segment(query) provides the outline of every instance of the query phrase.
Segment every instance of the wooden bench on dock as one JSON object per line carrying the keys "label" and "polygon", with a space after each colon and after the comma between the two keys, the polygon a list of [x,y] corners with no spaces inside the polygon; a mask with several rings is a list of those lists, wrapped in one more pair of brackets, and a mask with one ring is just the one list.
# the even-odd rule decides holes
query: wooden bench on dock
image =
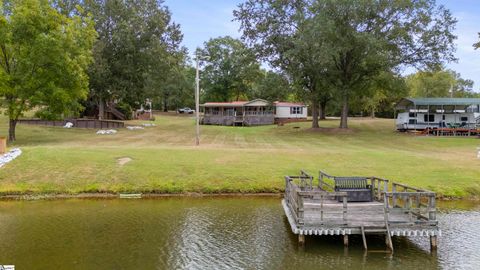
{"label": "wooden bench on dock", "polygon": [[335,191],[340,192],[346,192],[348,196],[347,197],[348,202],[369,202],[373,200],[373,196],[372,186],[368,184],[367,178],[363,177],[334,177],[335,187]]}

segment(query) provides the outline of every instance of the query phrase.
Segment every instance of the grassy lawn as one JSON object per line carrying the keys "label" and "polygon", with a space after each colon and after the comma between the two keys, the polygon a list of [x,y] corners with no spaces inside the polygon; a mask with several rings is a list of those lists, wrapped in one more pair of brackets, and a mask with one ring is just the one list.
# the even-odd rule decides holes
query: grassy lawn
{"label": "grassy lawn", "polygon": [[[475,138],[448,138],[416,136],[394,132],[393,120],[375,119],[351,119],[349,131],[343,132],[333,129],[309,130],[310,123],[296,123],[283,126],[239,127],[202,126],[201,147],[194,147],[194,119],[190,117],[158,115],[155,122],[157,126],[135,131],[123,129],[114,135],[95,135],[96,130],[69,129],[19,125],[17,132],[17,142],[9,147],[20,147],[24,152],[22,156],[0,169],[0,193],[7,194],[40,193],[125,192],[147,192],[170,193],[195,192],[211,193],[220,192],[278,192],[284,188],[283,175],[296,174],[302,168],[316,175],[319,168],[333,175],[373,175],[436,191],[445,196],[466,197],[480,195],[480,161],[476,157],[476,147],[480,145],[480,140]],[[7,118],[0,116],[0,135],[7,135]],[[321,121],[321,127],[338,127],[338,120]],[[133,160],[121,166],[117,160],[127,156]],[[141,122],[131,122],[132,126]]]}

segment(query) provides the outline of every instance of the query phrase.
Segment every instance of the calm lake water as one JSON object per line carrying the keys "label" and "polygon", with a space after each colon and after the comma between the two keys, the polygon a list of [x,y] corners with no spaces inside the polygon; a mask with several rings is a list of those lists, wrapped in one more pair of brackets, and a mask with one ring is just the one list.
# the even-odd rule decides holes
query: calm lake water
{"label": "calm lake water", "polygon": [[[0,264],[15,264],[17,269],[420,269],[480,269],[480,204],[452,203],[442,203],[442,213],[438,215],[443,235],[439,239],[439,248],[437,254],[430,254],[428,238],[410,238],[394,237],[395,255],[378,252],[364,254],[361,238],[353,236],[349,249],[344,249],[341,237],[307,237],[305,250],[297,248],[297,239],[291,232],[278,198],[231,197],[227,198],[186,198],[90,200],[18,201],[0,201]],[[368,237],[369,249],[385,250],[383,238]]]}

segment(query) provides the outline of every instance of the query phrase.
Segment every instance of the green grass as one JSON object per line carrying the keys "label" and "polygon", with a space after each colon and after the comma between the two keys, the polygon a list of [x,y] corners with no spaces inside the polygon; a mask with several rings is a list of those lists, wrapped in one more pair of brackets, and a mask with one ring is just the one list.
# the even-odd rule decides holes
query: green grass
{"label": "green grass", "polygon": [[[427,137],[395,133],[392,120],[350,119],[350,131],[344,132],[329,128],[338,127],[338,120],[321,121],[322,131],[309,130],[310,123],[296,123],[283,126],[241,127],[202,126],[201,146],[194,147],[194,118],[188,117],[158,115],[156,122],[157,126],[135,131],[121,130],[115,135],[95,135],[96,130],[69,129],[19,125],[17,132],[17,142],[9,147],[20,147],[24,152],[22,156],[0,169],[0,194],[25,194],[103,192],[146,192],[169,193],[200,192],[207,193],[230,192],[280,192],[284,185],[283,175],[296,175],[301,168],[315,174],[321,169],[333,175],[373,175],[416,186],[431,189],[445,196],[460,197],[470,197],[480,195],[480,160],[476,159],[476,147],[480,145],[480,140],[475,138]],[[3,115],[0,119],[0,135],[7,135],[7,121]],[[122,157],[130,157],[132,161],[122,166],[116,160]]]}

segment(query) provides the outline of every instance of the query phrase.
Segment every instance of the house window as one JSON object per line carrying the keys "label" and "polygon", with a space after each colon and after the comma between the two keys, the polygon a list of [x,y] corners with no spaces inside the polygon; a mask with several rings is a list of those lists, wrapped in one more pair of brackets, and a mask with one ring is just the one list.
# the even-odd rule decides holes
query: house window
{"label": "house window", "polygon": [[409,115],[410,118],[414,118],[415,117],[415,113],[410,112]]}
{"label": "house window", "polygon": [[290,110],[290,114],[303,114],[303,107],[291,107]]}
{"label": "house window", "polygon": [[446,116],[444,115],[442,115],[442,120],[446,120]]}
{"label": "house window", "polygon": [[424,122],[434,122],[435,120],[435,115],[433,114],[425,114],[424,117]]}
{"label": "house window", "polygon": [[464,122],[468,121],[468,117],[461,117],[461,121]]}
{"label": "house window", "polygon": [[416,119],[409,119],[409,124],[416,124]]}

